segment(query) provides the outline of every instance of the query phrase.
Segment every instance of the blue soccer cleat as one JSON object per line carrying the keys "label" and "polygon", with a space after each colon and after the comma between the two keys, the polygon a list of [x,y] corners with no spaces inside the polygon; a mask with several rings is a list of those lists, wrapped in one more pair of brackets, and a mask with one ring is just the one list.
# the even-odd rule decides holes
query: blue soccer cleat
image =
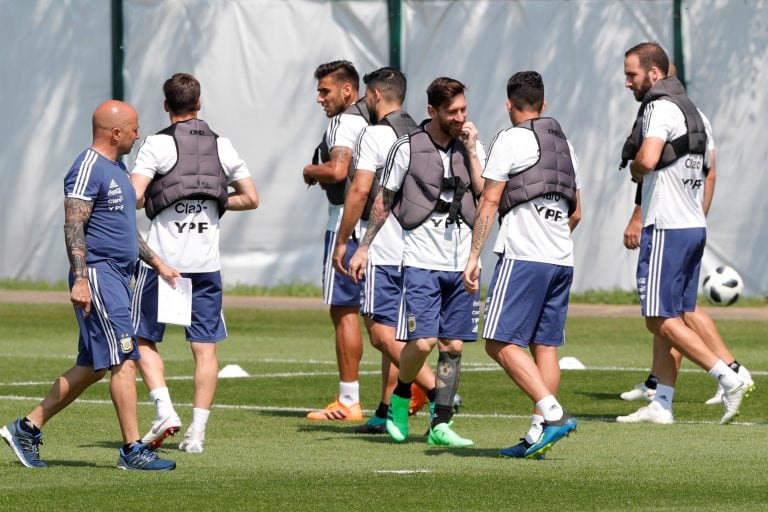
{"label": "blue soccer cleat", "polygon": [[546,452],[558,441],[576,429],[577,424],[576,419],[564,411],[562,416],[559,420],[551,422],[545,421],[543,425],[543,431],[541,436],[538,441],[529,447],[525,452],[524,457],[530,459],[537,458],[537,456],[542,455]]}

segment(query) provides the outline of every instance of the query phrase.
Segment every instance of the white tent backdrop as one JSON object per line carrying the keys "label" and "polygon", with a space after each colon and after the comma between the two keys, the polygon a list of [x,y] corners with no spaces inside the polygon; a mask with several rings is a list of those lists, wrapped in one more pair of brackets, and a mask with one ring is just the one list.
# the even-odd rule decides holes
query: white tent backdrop
{"label": "white tent backdrop", "polygon": [[[328,121],[315,101],[314,67],[319,63],[342,58],[353,61],[363,74],[388,63],[387,5],[386,1],[234,0],[124,0],[125,53],[124,70],[126,100],[138,108],[143,135],[162,129],[169,122],[162,108],[162,82],[176,71],[190,72],[202,80],[202,115],[218,133],[230,137],[250,167],[262,199],[257,211],[228,213],[223,220],[222,258],[225,283],[270,285],[293,282],[320,283],[323,231],[327,215],[323,193],[302,183],[301,172]],[[504,109],[505,81],[515,70],[536,69],[544,76],[550,115],[558,118],[579,154],[582,180],[583,220],[576,232],[575,290],[633,288],[636,254],[624,249],[620,239],[632,208],[634,190],[625,173],[617,172],[620,148],[638,106],[623,84],[623,51],[641,40],[656,40],[672,52],[672,1],[403,1],[402,67],[409,80],[407,108],[416,119],[425,116],[426,85],[440,75],[461,79],[468,87],[469,111],[486,144],[509,122]],[[0,278],[58,281],[67,274],[63,238],[62,177],[74,157],[90,143],[90,113],[98,102],[111,96],[109,3],[98,0],[0,0],[0,42],[3,46],[0,93],[7,115],[0,154]],[[748,293],[768,293],[768,205],[763,195],[768,183],[764,170],[768,147],[760,140],[768,130],[766,78],[768,71],[768,11],[765,1],[684,2],[685,61],[690,95],[713,122],[718,156],[718,184],[710,219],[705,269],[724,263],[734,266],[745,279]],[[494,258],[486,257],[487,270]]]}

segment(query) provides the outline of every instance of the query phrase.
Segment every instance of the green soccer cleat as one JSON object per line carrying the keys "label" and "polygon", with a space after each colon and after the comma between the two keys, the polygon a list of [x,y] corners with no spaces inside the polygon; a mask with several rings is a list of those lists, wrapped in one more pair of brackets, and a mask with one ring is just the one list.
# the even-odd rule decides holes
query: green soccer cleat
{"label": "green soccer cleat", "polygon": [[403,442],[406,438],[408,434],[408,415],[410,402],[410,398],[402,398],[392,393],[390,400],[390,407],[388,413],[386,424],[386,429],[391,438],[397,442]]}
{"label": "green soccer cleat", "polygon": [[471,446],[474,444],[472,440],[464,438],[451,429],[452,422],[447,423],[441,423],[432,427],[429,431],[426,444],[440,446],[463,447]]}

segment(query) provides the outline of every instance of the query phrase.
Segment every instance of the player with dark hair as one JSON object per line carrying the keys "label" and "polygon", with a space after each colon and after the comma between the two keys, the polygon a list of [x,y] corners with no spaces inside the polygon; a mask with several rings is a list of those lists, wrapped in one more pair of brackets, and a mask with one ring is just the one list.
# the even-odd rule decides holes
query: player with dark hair
{"label": "player with dark hair", "polygon": [[465,293],[461,280],[461,271],[468,255],[477,198],[482,190],[482,165],[486,156],[474,124],[468,121],[464,84],[456,80],[442,77],[433,81],[427,90],[429,119],[422,124],[420,129],[398,139],[391,148],[383,172],[382,185],[373,203],[367,231],[349,265],[349,273],[356,280],[362,279],[367,267],[371,245],[385,224],[391,210],[403,229],[404,238],[402,288],[403,298],[397,325],[397,339],[407,341],[400,355],[399,377],[392,396],[386,427],[388,433],[396,442],[404,442],[408,433],[408,415],[413,383],[434,347],[439,350],[433,415],[427,439],[428,445],[471,446],[473,441],[462,437],[452,429],[453,402],[459,382],[463,341],[476,341],[479,318],[479,294]]}
{"label": "player with dark hair", "polygon": [[534,403],[530,429],[520,443],[501,450],[501,455],[518,458],[540,458],[556,442],[576,428],[576,420],[562,408],[556,397],[561,382],[557,348],[565,343],[564,330],[573,273],[573,245],[570,235],[580,220],[581,212],[577,157],[556,119],[540,116],[545,108],[543,79],[537,71],[524,71],[515,74],[508,80],[506,108],[513,126],[499,132],[493,141],[483,175],[486,181],[480,201],[473,231],[471,252],[464,273],[464,283],[468,292],[477,293],[480,285],[480,256],[498,210],[501,217],[501,225],[494,249],[499,258],[488,290],[483,333],[486,343],[486,351]]}
{"label": "player with dark hair", "polygon": [[696,304],[701,259],[706,241],[706,223],[703,202],[705,174],[704,169],[710,165],[706,142],[711,136],[700,112],[687,96],[680,82],[674,77],[668,76],[669,58],[657,43],[645,42],[628,49],[624,58],[625,85],[641,104],[633,130],[623,150],[623,160],[631,160],[630,173],[635,181],[642,182],[641,201],[642,228],[637,271],[637,285],[646,326],[661,342],[657,362],[658,382],[656,392],[650,404],[629,415],[616,418],[619,423],[673,423],[672,404],[678,368],[671,349],[675,349],[696,364],[709,372],[723,389],[724,415],[719,422],[728,423],[737,415],[743,399],[748,396],[753,387],[752,382],[732,369],[706,344],[697,330],[691,327]]}
{"label": "player with dark hair", "polygon": [[[312,163],[304,167],[303,174],[304,182],[309,186],[319,183],[324,190],[329,203],[329,216],[325,233],[323,269],[323,288],[324,302],[329,305],[330,315],[335,331],[335,345],[339,379],[339,389],[335,400],[322,409],[308,412],[307,419],[314,420],[359,421],[363,419],[359,387],[359,367],[363,349],[362,338],[358,317],[362,291],[362,286],[348,277],[334,270],[332,263],[332,253],[337,243],[336,233],[342,217],[344,201],[350,182],[350,175],[353,165],[353,152],[358,136],[370,123],[368,111],[363,100],[359,98],[359,76],[353,65],[349,61],[340,60],[322,64],[317,67],[314,75],[317,80],[317,102],[322,105],[330,122],[320,145],[316,148]],[[355,233],[350,233],[338,243],[345,244],[348,257],[356,250],[358,238]]]}

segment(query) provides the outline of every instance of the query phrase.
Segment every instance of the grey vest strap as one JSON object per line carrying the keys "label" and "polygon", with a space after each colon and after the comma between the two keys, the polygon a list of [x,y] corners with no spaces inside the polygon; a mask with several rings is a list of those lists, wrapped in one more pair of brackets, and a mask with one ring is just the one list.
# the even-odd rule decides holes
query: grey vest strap
{"label": "grey vest strap", "polygon": [[[444,170],[442,159],[434,143],[428,133],[422,129],[411,134],[409,140],[411,153],[409,167],[401,187],[396,196],[392,211],[404,230],[411,230],[425,222],[433,212],[448,212],[450,220],[455,222],[460,216],[471,228],[474,223],[476,204],[471,185],[469,156],[461,139],[454,139],[451,143],[451,178],[443,178]],[[453,198],[451,202],[439,200],[442,190],[453,190]]]}
{"label": "grey vest strap", "polygon": [[[389,126],[394,132],[397,138],[409,134],[419,127],[418,125],[408,113],[402,110],[397,110],[388,114],[380,120],[378,124]],[[383,167],[376,169],[376,177],[373,182],[361,218],[368,221],[374,200],[380,188],[380,183]],[[354,169],[350,173],[350,179],[354,179]]]}
{"label": "grey vest strap", "polygon": [[[325,184],[324,188],[328,201],[334,205],[343,205],[345,196],[351,181],[349,174],[354,166],[353,158],[350,161],[347,177],[343,180],[332,184]],[[345,109],[344,114],[358,115],[364,118],[369,125],[371,124],[369,113],[363,98]],[[315,153],[316,158],[313,156],[313,164],[324,163],[330,161],[330,150],[325,135],[320,145],[316,148]]]}
{"label": "grey vest strap", "polygon": [[[643,141],[642,132],[643,114],[647,105],[652,101],[663,98],[672,102],[680,108],[685,118],[687,129],[687,134],[665,144],[661,156],[655,170],[666,167],[684,155],[689,154],[704,154],[706,150],[707,139],[703,120],[695,106],[688,97],[681,83],[674,77],[667,77],[656,82],[648,91],[642,101],[631,133],[627,139],[622,149],[622,160],[619,168],[625,168],[628,161],[634,159]],[[709,169],[704,169],[706,174]]]}
{"label": "grey vest strap", "polygon": [[199,119],[192,119],[171,125],[158,133],[172,136],[176,145],[177,161],[173,168],[165,175],[156,175],[147,188],[145,195],[145,213],[151,220],[162,210],[179,200],[197,198],[217,200],[219,217],[225,213],[228,199],[228,182],[218,156],[217,141],[218,135],[213,132],[205,122]]}
{"label": "grey vest strap", "polygon": [[499,210],[501,217],[518,205],[549,193],[559,194],[569,201],[569,216],[574,212],[576,201],[576,192],[575,173],[567,139],[556,119],[544,117],[525,121],[515,126],[531,130],[535,135],[539,148],[539,158],[536,163],[521,172],[510,175],[500,202]]}

